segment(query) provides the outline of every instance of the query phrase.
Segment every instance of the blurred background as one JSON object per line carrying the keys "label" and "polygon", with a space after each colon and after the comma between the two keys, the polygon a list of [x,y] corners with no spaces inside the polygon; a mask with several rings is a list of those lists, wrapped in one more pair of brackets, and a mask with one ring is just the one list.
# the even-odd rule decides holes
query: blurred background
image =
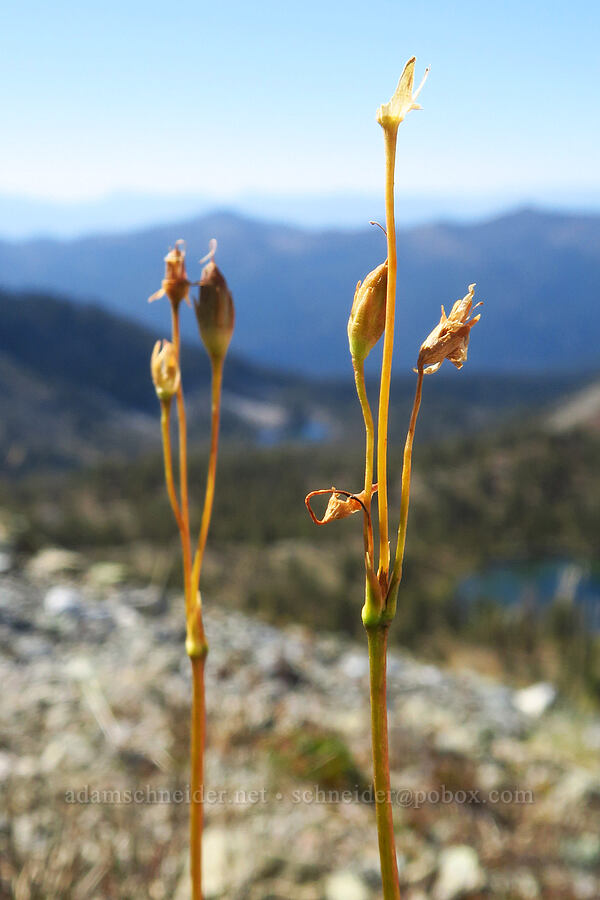
{"label": "blurred background", "polygon": [[[402,450],[414,386],[413,367],[421,341],[473,280],[485,305],[460,374],[449,365],[427,380],[418,428],[407,555],[390,663],[391,758],[400,871],[405,898],[591,898],[600,897],[600,348],[599,7],[588,0],[561,4],[399,3],[203,4],[24,2],[3,11],[0,91],[4,133],[0,188],[0,675],[0,898],[186,898],[187,805],[172,798],[187,785],[189,677],[184,652],[178,542],[162,482],[158,408],[148,369],[152,345],[170,332],[167,301],[145,302],[161,283],[164,253],[183,237],[192,280],[213,236],[236,304],[236,330],[226,366],[223,427],[215,512],[203,579],[209,641],[207,786],[224,793],[207,807],[205,897],[367,900],[380,896],[373,806],[361,793],[370,782],[366,646],[361,624],[362,536],[358,519],[317,530],[306,515],[304,494],[332,483],[353,490],[362,484],[363,429],[347,347],[346,324],[356,282],[385,258],[385,237],[369,220],[383,221],[383,143],[374,110],[391,96],[406,59],[417,55],[417,78],[431,65],[421,105],[400,128],[396,182],[399,276],[389,467],[392,509],[398,509]],[[191,311],[182,307],[184,381],[192,436],[191,489],[196,521],[203,493],[209,423],[209,369]],[[368,372],[374,405],[380,356],[372,352]]]}

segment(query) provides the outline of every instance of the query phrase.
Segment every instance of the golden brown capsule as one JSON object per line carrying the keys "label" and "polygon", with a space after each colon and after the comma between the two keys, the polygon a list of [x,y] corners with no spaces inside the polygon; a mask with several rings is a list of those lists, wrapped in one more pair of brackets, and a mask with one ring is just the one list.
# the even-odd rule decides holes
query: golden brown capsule
{"label": "golden brown capsule", "polygon": [[170,400],[177,391],[180,383],[180,370],[174,345],[168,341],[156,341],[151,358],[151,372],[152,378],[158,398],[162,401]]}
{"label": "golden brown capsule", "polygon": [[185,261],[185,242],[181,239],[176,242],[174,247],[170,249],[164,260],[165,264],[165,274],[161,284],[161,289],[153,294],[148,301],[152,302],[166,295],[172,304],[177,307],[184,298],[189,303],[189,291],[190,283],[187,276]]}
{"label": "golden brown capsule", "polygon": [[361,361],[365,359],[383,334],[385,327],[388,265],[387,260],[367,275],[363,282],[358,282],[348,323],[348,333],[350,352],[355,361]]}
{"label": "golden brown capsule", "polygon": [[466,360],[471,328],[480,320],[480,314],[468,319],[472,311],[483,303],[473,304],[475,284],[471,284],[465,297],[456,301],[453,306],[449,316],[446,315],[444,307],[441,307],[441,320],[424,341],[420,349],[416,371],[421,371],[425,374],[432,374],[439,369],[446,358],[459,370]]}
{"label": "golden brown capsule", "polygon": [[233,299],[223,275],[213,260],[216,243],[211,249],[210,260],[203,270],[200,283],[199,296],[194,305],[201,338],[213,362],[220,361],[225,357],[233,333],[235,317]]}
{"label": "golden brown capsule", "polygon": [[389,102],[380,106],[377,111],[377,120],[382,127],[387,130],[396,131],[399,125],[411,110],[419,110],[423,108],[416,102],[429,73],[429,68],[426,69],[421,82],[416,91],[413,90],[414,80],[414,71],[416,58],[412,57],[406,64],[393,95]]}

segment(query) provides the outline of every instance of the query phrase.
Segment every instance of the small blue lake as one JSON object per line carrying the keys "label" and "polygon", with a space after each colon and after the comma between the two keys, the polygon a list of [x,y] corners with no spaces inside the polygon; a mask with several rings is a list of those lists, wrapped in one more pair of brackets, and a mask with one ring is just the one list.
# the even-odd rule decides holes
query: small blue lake
{"label": "small blue lake", "polygon": [[461,581],[457,587],[456,596],[459,603],[469,606],[483,601],[496,603],[506,607],[519,607],[537,609],[542,612],[558,601],[572,603],[582,610],[586,622],[592,630],[600,632],[600,571],[590,565],[570,560],[548,560],[536,562],[505,561],[491,565],[481,572],[470,575]]}

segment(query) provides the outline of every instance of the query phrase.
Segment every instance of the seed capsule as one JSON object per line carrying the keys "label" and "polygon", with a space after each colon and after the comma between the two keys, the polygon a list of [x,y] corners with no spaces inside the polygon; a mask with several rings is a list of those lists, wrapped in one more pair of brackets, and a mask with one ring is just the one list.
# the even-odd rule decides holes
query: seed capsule
{"label": "seed capsule", "polygon": [[151,358],[151,373],[156,392],[160,401],[169,401],[177,391],[180,383],[180,370],[174,345],[170,341],[156,341]]}
{"label": "seed capsule", "polygon": [[473,310],[482,305],[482,302],[473,305],[475,283],[469,285],[467,295],[455,302],[448,317],[445,312],[444,306],[441,307],[441,318],[438,324],[427,337],[421,346],[415,372],[421,371],[425,374],[432,374],[439,369],[446,358],[459,370],[466,361],[471,328],[480,320],[480,314],[470,317]]}
{"label": "seed capsule", "polygon": [[225,357],[233,333],[235,317],[233,299],[223,275],[212,258],[203,270],[200,284],[199,297],[194,303],[201,338],[213,362],[220,361]]}
{"label": "seed capsule", "polygon": [[416,101],[421,91],[429,73],[429,68],[426,69],[422,80],[417,90],[413,92],[415,62],[417,58],[413,57],[406,63],[394,94],[389,102],[380,106],[377,111],[377,120],[384,129],[395,132],[410,110],[418,110],[422,108]]}
{"label": "seed capsule", "polygon": [[387,260],[367,275],[364,281],[357,284],[352,307],[348,323],[348,333],[350,352],[354,361],[363,361],[381,337],[385,329],[388,264]]}
{"label": "seed capsule", "polygon": [[161,289],[156,292],[149,298],[149,303],[166,295],[174,307],[178,307],[181,300],[186,300],[189,306],[189,289],[190,283],[187,276],[185,261],[185,242],[179,239],[164,258],[165,266],[165,275],[161,285]]}

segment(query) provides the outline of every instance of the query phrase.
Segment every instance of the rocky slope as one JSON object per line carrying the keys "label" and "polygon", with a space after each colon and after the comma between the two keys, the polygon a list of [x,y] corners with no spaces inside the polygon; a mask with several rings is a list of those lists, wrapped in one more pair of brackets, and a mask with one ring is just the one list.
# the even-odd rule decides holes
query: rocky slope
{"label": "rocky slope", "polygon": [[[43,550],[22,569],[16,568],[8,547],[0,559],[0,677],[3,699],[0,712],[0,898],[186,898],[186,805],[189,675],[183,651],[181,598],[165,595],[158,587],[125,585],[115,564],[86,565],[77,554]],[[209,725],[206,812],[206,897],[254,900],[369,900],[381,896],[373,808],[369,800],[368,684],[365,647],[328,634],[316,635],[297,627],[281,630],[218,606],[218,597],[207,595]],[[397,652],[391,655],[389,687],[392,779],[403,898],[595,898],[600,896],[600,782],[597,769],[600,720],[565,708],[548,685],[517,692],[467,671],[450,673]]]}

